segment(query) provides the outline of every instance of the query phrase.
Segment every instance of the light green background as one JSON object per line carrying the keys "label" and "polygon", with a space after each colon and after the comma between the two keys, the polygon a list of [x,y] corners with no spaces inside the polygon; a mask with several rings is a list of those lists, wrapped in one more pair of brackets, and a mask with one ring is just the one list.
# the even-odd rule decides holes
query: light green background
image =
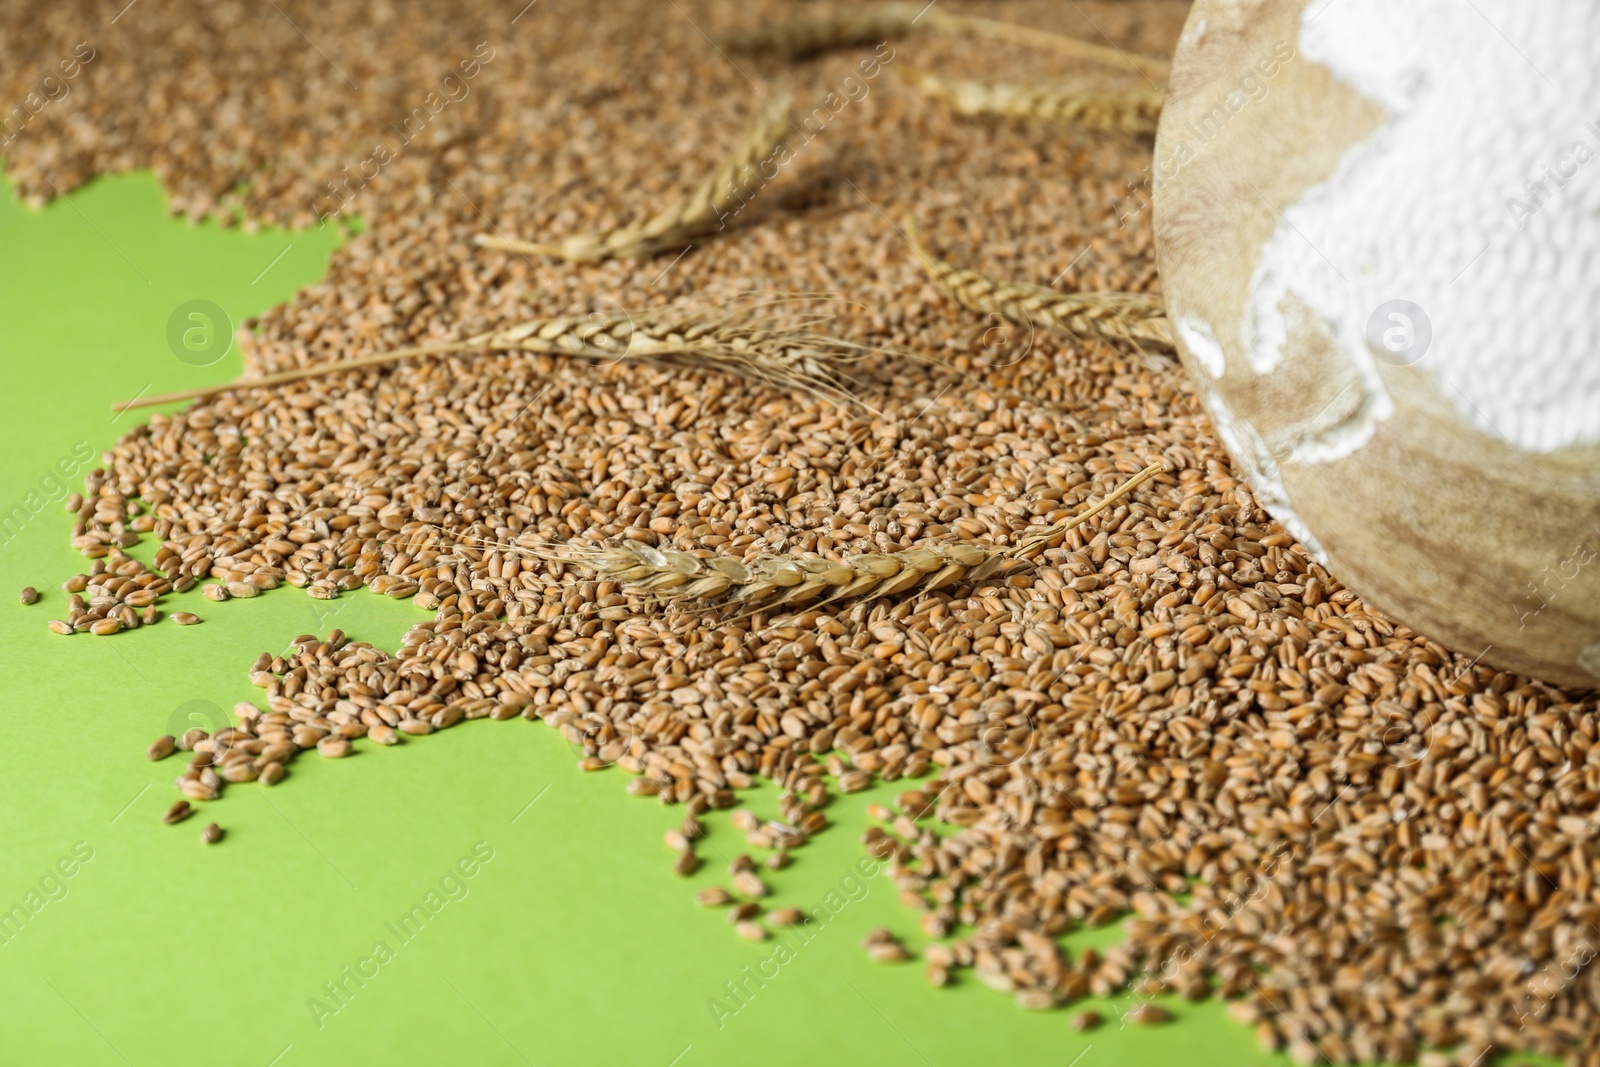
{"label": "light green background", "polygon": [[[697,908],[692,890],[725,879],[725,857],[743,851],[741,837],[714,815],[705,871],[677,879],[659,837],[682,813],[624,795],[622,771],[582,774],[560,735],[538,723],[481,721],[386,751],[363,741],[346,761],[301,758],[280,787],[238,786],[179,828],[160,824],[179,762],[147,763],[141,753],[151,739],[260,694],[244,678],[258,651],[283,649],[294,634],[339,628],[390,649],[423,611],[364,592],[323,604],[288,586],[255,600],[216,605],[191,592],[162,606],[197,611],[205,623],[185,629],[167,623],[108,639],[50,634],[45,622],[66,612],[60,582],[86,564],[70,550],[64,488],[49,481],[52,467],[84,441],[97,456],[142,416],[108,414],[111,400],[227,379],[240,372],[237,351],[206,369],[180,362],[166,345],[168,315],[187,300],[213,300],[236,321],[287,299],[323,273],[336,233],[245,233],[167,219],[156,181],[144,174],[104,179],[39,213],[22,207],[0,186],[1,514],[50,498],[43,510],[0,538],[0,912],[42,887],[57,894],[0,944],[0,1063],[9,1064],[605,1064],[671,1065],[848,1063],[940,1067],[973,1063],[1280,1065],[1217,1006],[1169,1002],[1179,1023],[1154,1029],[1118,1026],[1118,1004],[1093,1003],[1112,1020],[1092,1035],[1074,1033],[1069,1010],[1028,1014],[965,975],[954,989],[927,988],[919,964],[872,965],[858,946],[866,930],[886,924],[918,944],[915,920],[887,878],[875,879],[719,1028],[707,1002],[775,949],[736,940],[720,912]],[[828,811],[837,824],[771,877],[777,904],[815,907],[861,858],[866,803],[894,795],[892,786],[841,800]],[[389,928],[482,841],[494,854],[406,944]],[[394,955],[339,1005],[323,991],[383,940]],[[58,884],[48,878],[75,847],[93,856]],[[221,846],[202,847],[197,832],[212,817],[228,830]],[[23,608],[14,595],[25,584],[41,589],[41,603]],[[773,814],[774,789],[755,795],[762,814]],[[316,997],[338,1012],[318,1019],[307,1003]]]}

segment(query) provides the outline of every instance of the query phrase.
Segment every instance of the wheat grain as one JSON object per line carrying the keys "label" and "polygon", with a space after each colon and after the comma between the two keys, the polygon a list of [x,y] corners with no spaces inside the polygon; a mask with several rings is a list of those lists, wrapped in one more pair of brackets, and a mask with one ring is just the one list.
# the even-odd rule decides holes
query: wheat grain
{"label": "wheat grain", "polygon": [[[421,360],[366,397],[375,373],[220,398],[127,430],[65,502],[73,541],[108,588],[149,549],[173,593],[282,565],[288,584],[320,593],[413,582],[427,618],[398,650],[301,641],[251,672],[269,710],[223,747],[260,759],[262,784],[298,757],[293,724],[367,725],[375,749],[481,712],[480,689],[499,719],[541,719],[658,802],[697,812],[734,807],[754,778],[771,785],[787,823],[821,834],[844,771],[919,784],[927,821],[872,842],[928,939],[928,962],[974,985],[998,977],[1069,1000],[1158,974],[1178,992],[1249,998],[1245,1021],[1304,1061],[1414,1063],[1422,1048],[1454,1046],[1467,1063],[1489,1042],[1563,1053],[1579,1034],[1600,1048],[1600,981],[1560,981],[1593,951],[1595,695],[1548,688],[1417,635],[1360,602],[1267,515],[1196,408],[1184,377],[1048,351],[1020,405],[1000,389],[954,388],[943,403],[909,373],[887,387],[882,419],[722,379],[537,373],[557,357]],[[260,372],[388,349],[589,304],[582,271],[555,272],[526,312],[528,277],[505,257],[452,254],[471,202],[530,219],[552,190],[588,180],[623,204],[629,168],[599,166],[607,131],[648,106],[622,71],[631,57],[650,63],[651,113],[675,125],[742,80],[684,24],[626,16],[611,35],[567,4],[531,38],[522,19],[506,43],[519,74],[451,106],[435,137],[421,136],[354,203],[371,225],[331,257],[329,277],[240,337]],[[180,211],[204,211],[271,147],[271,180],[249,182],[247,215],[288,221],[325,187],[327,145],[357,143],[393,116],[392,79],[368,77],[334,109],[321,94],[250,94],[238,69],[294,66],[303,43],[291,34],[176,34],[140,7],[116,24],[120,46],[77,113],[128,136],[79,144],[70,123],[35,124],[8,145],[20,190],[69,189],[93,172],[154,163]],[[1131,456],[1160,455],[1176,469],[1040,554],[1031,573],[746,624],[725,606],[651,616],[585,571],[462,547],[456,560],[409,543],[419,528],[607,546],[650,530],[736,557],[826,555],[874,540],[877,552],[958,537],[1010,545],[1023,515],[1114,483]],[[908,156],[900,108],[863,112],[850,175],[887,215],[903,214],[950,172],[1008,222],[1000,237],[1067,240],[1095,222],[1087,198],[1037,193],[1149,162],[1131,138],[1064,155],[1038,190],[987,158],[1027,148],[1015,129],[977,139],[932,110]],[[842,287],[899,286],[886,246],[858,225],[811,227],[805,262],[787,242],[727,241],[690,287],[825,274]],[[419,12],[374,39],[370,17],[325,4],[317,42],[362,69],[426,67],[450,26]],[[255,131],[256,153],[212,152],[148,109],[152,94]],[[1130,227],[1095,249],[1108,288],[1134,289],[1150,268],[1147,243]],[[884,323],[914,349],[938,350],[948,330],[912,306]],[[1043,940],[1092,926],[1129,942],[1063,954]],[[577,85],[622,95],[558,119],[545,105]],[[225,763],[184,780],[195,807],[229,789]],[[0,55],[49,32],[60,5],[29,5],[38,33],[3,35]],[[1141,0],[1136,18],[1176,40],[1181,11]],[[96,594],[90,590],[59,614],[65,634],[88,630]],[[449,19],[505,18],[472,0]],[[249,604],[204,624],[236,625]]]}
{"label": "wheat grain", "polygon": [[881,350],[807,330],[807,324],[785,325],[774,315],[756,311],[806,297],[780,297],[732,303],[722,309],[666,308],[531,320],[461,341],[420,346],[307,366],[219,385],[117,402],[114,411],[196,399],[244,389],[275,386],[336,373],[384,365],[408,359],[474,351],[512,351],[581,357],[606,361],[649,361],[712,369],[839,400],[848,399],[851,381],[844,369]]}
{"label": "wheat grain", "polygon": [[616,257],[636,257],[683,249],[698,238],[715,234],[777,175],[786,152],[785,140],[795,128],[788,96],[778,96],[758,113],[736,149],[711,176],[664,210],[652,216],[604,232],[572,236],[554,244],[524,241],[479,234],[474,242],[484,248],[550,256],[573,261],[593,261]]}
{"label": "wheat grain", "polygon": [[934,74],[903,68],[900,74],[913,86],[948,105],[955,113],[966,116],[994,116],[1032,120],[1087,129],[1138,135],[1155,133],[1165,92],[1151,87],[1121,90],[1107,90],[1078,81],[1031,84],[988,83],[947,79]]}
{"label": "wheat grain", "polygon": [[774,608],[848,600],[872,600],[913,592],[920,595],[965,582],[979,581],[996,574],[1011,563],[1093,517],[1166,468],[1160,461],[1141,470],[1093,505],[1061,523],[1029,535],[1011,547],[966,543],[933,544],[890,553],[857,554],[838,561],[818,558],[796,560],[764,558],[747,563],[725,556],[702,557],[676,549],[661,549],[634,542],[605,547],[480,542],[500,549],[521,550],[541,558],[570,563],[668,603],[722,601],[751,608]]}
{"label": "wheat grain", "polygon": [[1064,293],[1047,287],[999,280],[978,272],[957,267],[932,255],[921,242],[914,226],[904,227],[908,239],[935,285],[963,307],[986,314],[995,314],[1024,325],[1043,327],[1072,338],[1090,337],[1104,342],[1169,353],[1175,350],[1170,324],[1161,298],[1152,294],[1124,292]]}

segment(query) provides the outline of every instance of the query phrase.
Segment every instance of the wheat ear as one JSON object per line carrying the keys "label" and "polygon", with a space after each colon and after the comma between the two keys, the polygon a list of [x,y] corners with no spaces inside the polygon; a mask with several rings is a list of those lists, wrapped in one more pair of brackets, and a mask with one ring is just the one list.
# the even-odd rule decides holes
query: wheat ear
{"label": "wheat ear", "polygon": [[1175,350],[1170,323],[1160,298],[1151,294],[1126,292],[1066,293],[1042,286],[1001,281],[975,271],[958,268],[932,255],[922,244],[914,226],[908,224],[903,228],[925,271],[939,289],[963,307],[986,314],[995,314],[1024,325],[1043,327],[1074,339],[1091,338],[1110,343],[1170,353]]}
{"label": "wheat ear", "polygon": [[1164,96],[1162,89],[1146,87],[1127,90],[1104,90],[1085,86],[1080,82],[1039,83],[1026,85],[949,80],[937,75],[903,68],[900,75],[926,94],[945,103],[958,114],[969,116],[998,116],[1039,121],[1088,129],[1138,135],[1155,133]]}
{"label": "wheat ear", "polygon": [[652,216],[605,232],[572,236],[553,244],[524,241],[479,234],[474,243],[484,248],[550,256],[573,261],[594,261],[608,258],[645,256],[684,249],[696,239],[719,232],[779,171],[775,158],[784,151],[785,140],[795,129],[789,98],[781,95],[762,108],[734,151],[710,177],[664,210]]}
{"label": "wheat ear", "polygon": [[319,376],[387,364],[407,359],[478,350],[567,355],[611,361],[642,360],[713,369],[838,400],[849,398],[847,368],[881,350],[796,327],[779,325],[776,319],[755,310],[782,301],[770,300],[718,314],[694,309],[658,309],[531,320],[460,341],[407,348],[369,356],[321,363],[219,385],[118,402],[111,409],[118,411],[207,397],[230,391],[279,385]]}
{"label": "wheat ear", "polygon": [[1010,548],[974,543],[934,544],[895,552],[852,555],[838,561],[816,558],[798,560],[762,558],[747,563],[725,556],[702,557],[676,549],[660,549],[633,542],[600,548],[483,542],[504,549],[517,549],[540,558],[569,563],[664,601],[701,603],[715,601],[761,609],[852,599],[872,600],[909,592],[926,593],[960,583],[982,580],[1103,511],[1167,467],[1160,461],[1141,470],[1094,504],[1061,523],[1029,535]]}

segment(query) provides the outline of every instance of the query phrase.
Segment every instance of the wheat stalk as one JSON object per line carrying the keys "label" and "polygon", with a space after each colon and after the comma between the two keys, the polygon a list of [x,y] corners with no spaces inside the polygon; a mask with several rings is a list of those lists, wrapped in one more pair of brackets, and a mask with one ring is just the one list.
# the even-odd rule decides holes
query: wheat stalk
{"label": "wheat stalk", "polygon": [[986,314],[996,314],[1023,325],[1041,326],[1074,339],[1092,338],[1105,342],[1170,353],[1175,351],[1170,323],[1160,298],[1151,294],[1127,292],[1065,293],[1043,286],[1002,281],[972,270],[958,268],[933,256],[922,244],[914,226],[905,226],[906,236],[936,286],[961,306]]}
{"label": "wheat stalk", "polygon": [[946,103],[956,113],[967,116],[999,116],[1040,121],[1089,129],[1139,135],[1155,133],[1165,92],[1158,88],[1108,90],[1086,87],[1082,82],[1061,82],[1024,85],[951,80],[925,72],[902,69],[901,76],[925,93]]}
{"label": "wheat stalk", "polygon": [[713,174],[664,210],[652,216],[604,232],[572,236],[554,244],[531,242],[488,235],[476,235],[474,243],[484,248],[550,256],[571,261],[592,261],[617,257],[637,257],[684,249],[698,238],[719,232],[779,171],[773,159],[783,150],[785,140],[795,128],[788,96],[778,96],[759,112],[737,147]]}
{"label": "wheat stalk", "polygon": [[482,544],[575,565],[663,601],[704,603],[714,601],[760,609],[852,599],[873,600],[915,591],[920,595],[963,582],[982,580],[1103,511],[1167,467],[1158,461],[1126,480],[1099,501],[1065,521],[1025,537],[1011,548],[973,543],[934,544],[890,553],[857,554],[840,560],[761,558],[747,563],[725,556],[702,557],[677,549],[660,549],[632,542],[606,547],[505,543],[483,540]]}
{"label": "wheat stalk", "polygon": [[111,406],[116,411],[207,397],[230,391],[279,385],[335,373],[378,366],[413,358],[477,350],[566,355],[611,361],[642,360],[713,369],[838,400],[848,399],[850,380],[843,370],[881,350],[804,329],[809,323],[782,326],[774,316],[755,314],[754,309],[779,303],[782,299],[769,299],[714,316],[702,310],[669,308],[531,320],[459,341],[413,347],[362,357],[321,363],[219,385],[118,402]]}
{"label": "wheat stalk", "polygon": [[919,6],[905,3],[882,3],[853,7],[833,15],[801,17],[768,25],[756,30],[728,35],[717,40],[718,46],[727,52],[800,60],[835,50],[880,44],[891,38],[904,37],[929,25],[926,20],[918,20]]}
{"label": "wheat stalk", "polygon": [[1154,81],[1164,84],[1170,72],[1170,62],[1140,53],[1125,51],[1114,46],[1103,46],[1065,35],[1041,31],[1018,23],[972,16],[964,16],[935,11],[929,13],[925,20],[931,19],[934,28],[968,32],[1021,44],[1047,48],[1075,59],[1112,67],[1129,66]]}
{"label": "wheat stalk", "polygon": [[1157,81],[1165,82],[1171,65],[1164,60],[1006,21],[945,13],[921,4],[881,3],[847,9],[834,15],[803,17],[719,39],[720,47],[730,52],[799,60],[836,50],[873,45],[926,30],[966,33],[1049,49],[1084,62],[1110,66],[1128,66]]}

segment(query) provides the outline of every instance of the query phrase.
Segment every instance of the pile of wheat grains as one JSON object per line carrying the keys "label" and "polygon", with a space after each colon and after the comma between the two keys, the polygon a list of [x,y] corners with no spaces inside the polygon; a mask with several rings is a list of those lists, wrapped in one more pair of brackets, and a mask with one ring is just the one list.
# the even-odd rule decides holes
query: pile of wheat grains
{"label": "pile of wheat grains", "polygon": [[[297,752],[436,732],[468,718],[542,718],[584,743],[587,767],[624,766],[630,791],[689,807],[678,867],[694,867],[695,814],[764,775],[784,785],[783,822],[746,828],[776,858],[825,826],[828,794],[927,772],[869,839],[931,935],[930,980],[962,967],[1033,1008],[1123,988],[1217,996],[1298,1061],[1474,1061],[1488,1047],[1568,1052],[1595,1063],[1600,1020],[1594,809],[1600,777],[1596,698],[1502,673],[1381,617],[1312,561],[1240,483],[1178,366],[963,310],[927,280],[900,224],[914,220],[932,252],[995,277],[1063,289],[1153,291],[1149,221],[1126,197],[1149,157],[1148,139],[961,116],[903,81],[902,68],[962,81],[1049,82],[1075,72],[1050,51],[935,32],[801,59],[719,52],[708,40],[823,5],[617,2],[601,20],[563,3],[426,5],[186,4],[144,0],[113,18],[104,4],[11,5],[0,53],[6,101],[21,100],[83,40],[94,46],[65,95],[32,113],[1,148],[21,195],[44,198],[105,172],[152,166],[181,214],[304,225],[359,213],[367,228],[334,255],[329,275],[241,336],[252,374],[490,331],[529,317],[720,300],[746,290],[838,294],[834,333],[943,361],[869,360],[851,405],[705,370],[522,353],[456,354],[210,398],[127,432],[77,500],[76,544],[95,560],[81,614],[130,626],[161,618],[164,591],[210,577],[235,597],[290,583],[323,598],[381,592],[437,610],[396,652],[304,635],[295,655],[240,661],[267,693],[231,730],[177,741],[193,752],[178,785],[200,802],[238,781],[276,781]],[[953,543],[1003,546],[1096,500],[1155,461],[1166,470],[1013,570],[927,592],[751,609],[672,606],[509,544],[649,545],[744,560],[882,554]],[[823,121],[727,227],[684,253],[577,264],[475,246],[475,234],[553,243],[648,215],[711,170],[777,92]],[[961,8],[1163,56],[1186,14],[1181,3],[1015,2]],[[1052,935],[1129,916],[1125,945],[1068,956]],[[761,879],[746,869],[708,905],[760,895]],[[156,572],[122,550],[159,537]]]}

